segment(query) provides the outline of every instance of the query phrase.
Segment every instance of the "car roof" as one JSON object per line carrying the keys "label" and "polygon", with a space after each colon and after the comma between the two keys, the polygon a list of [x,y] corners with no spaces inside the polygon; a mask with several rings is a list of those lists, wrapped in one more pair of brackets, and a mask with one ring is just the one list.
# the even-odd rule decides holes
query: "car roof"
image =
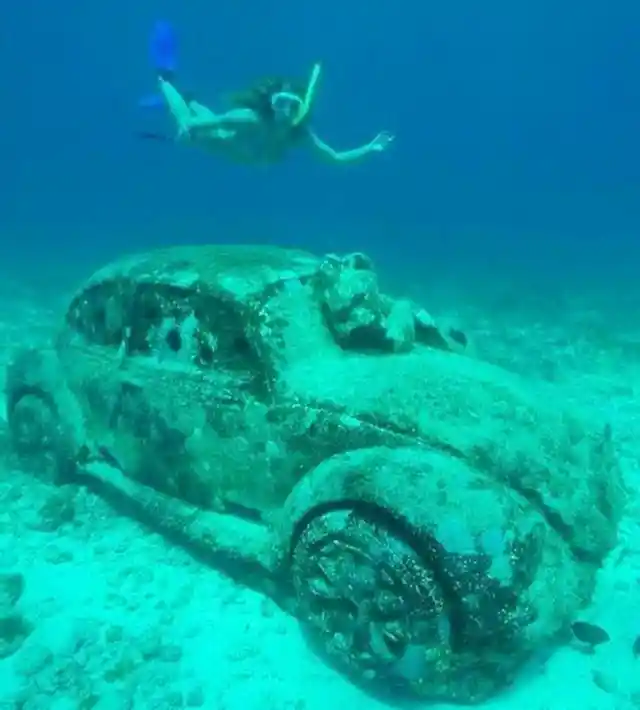
{"label": "car roof", "polygon": [[83,284],[81,293],[105,283],[120,280],[136,283],[152,283],[170,285],[183,288],[197,287],[216,292],[221,292],[243,299],[259,294],[270,285],[287,279],[309,277],[316,273],[322,261],[317,256],[304,251],[265,245],[203,245],[171,247],[123,257],[100,269]]}

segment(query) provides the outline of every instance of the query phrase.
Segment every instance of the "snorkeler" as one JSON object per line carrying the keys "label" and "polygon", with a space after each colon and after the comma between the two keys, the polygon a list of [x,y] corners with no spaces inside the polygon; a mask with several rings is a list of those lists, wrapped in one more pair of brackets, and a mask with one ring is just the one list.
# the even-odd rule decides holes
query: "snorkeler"
{"label": "snorkeler", "polygon": [[[394,139],[388,132],[379,133],[374,139],[359,148],[339,152],[320,139],[310,125],[310,118],[321,70],[320,65],[316,63],[305,86],[301,86],[281,78],[272,78],[261,81],[246,91],[234,95],[226,111],[218,113],[180,92],[174,83],[175,69],[175,40],[170,26],[160,22],[155,29],[152,41],[152,55],[158,75],[159,99],[168,109],[176,125],[176,139],[224,156],[236,162],[257,163],[273,163],[282,159],[290,148],[300,145],[311,146],[317,154],[337,163],[350,163],[386,149]],[[148,132],[144,137],[165,138]]]}

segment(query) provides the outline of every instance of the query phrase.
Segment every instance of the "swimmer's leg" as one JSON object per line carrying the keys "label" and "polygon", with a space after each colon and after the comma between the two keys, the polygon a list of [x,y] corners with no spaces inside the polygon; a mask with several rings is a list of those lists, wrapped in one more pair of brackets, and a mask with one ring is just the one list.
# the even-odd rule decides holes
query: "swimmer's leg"
{"label": "swimmer's leg", "polygon": [[179,135],[187,134],[192,129],[211,129],[240,124],[255,123],[260,122],[254,111],[245,108],[233,109],[222,114],[217,114],[198,102],[187,98],[179,92],[171,82],[161,77],[159,80],[160,90],[165,102],[178,125],[178,131]]}
{"label": "swimmer's leg", "polygon": [[259,118],[255,112],[251,109],[243,108],[232,109],[222,114],[216,114],[208,108],[193,100],[188,103],[192,113],[190,121],[190,128],[201,129],[217,129],[232,128],[241,124],[255,124],[259,123]]}
{"label": "swimmer's leg", "polygon": [[160,91],[169,110],[176,122],[177,126],[177,137],[180,138],[188,135],[192,123],[193,115],[189,104],[176,88],[166,79],[159,77],[159,84]]}
{"label": "swimmer's leg", "polygon": [[188,102],[188,106],[192,115],[192,119],[195,124],[204,125],[216,125],[219,121],[219,120],[215,113],[205,106],[194,100]]}
{"label": "swimmer's leg", "polygon": [[223,127],[221,118],[208,108],[193,99],[188,103],[192,114],[191,124],[190,126],[193,131],[193,138],[204,140],[230,140],[236,136],[237,131]]}
{"label": "swimmer's leg", "polygon": [[190,100],[189,107],[191,112],[190,127],[193,131],[195,136],[207,138],[220,139],[227,139],[235,135],[235,131],[231,131],[222,127],[224,123],[223,116],[217,115],[210,109],[194,100]]}

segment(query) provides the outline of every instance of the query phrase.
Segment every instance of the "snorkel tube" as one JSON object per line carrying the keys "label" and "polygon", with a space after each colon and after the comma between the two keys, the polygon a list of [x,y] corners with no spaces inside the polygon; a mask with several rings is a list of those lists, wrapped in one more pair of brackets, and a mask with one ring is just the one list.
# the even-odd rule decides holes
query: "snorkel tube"
{"label": "snorkel tube", "polygon": [[297,113],[293,120],[293,126],[299,125],[307,116],[311,108],[321,71],[321,67],[320,63],[315,63],[313,67],[305,95],[300,105]]}

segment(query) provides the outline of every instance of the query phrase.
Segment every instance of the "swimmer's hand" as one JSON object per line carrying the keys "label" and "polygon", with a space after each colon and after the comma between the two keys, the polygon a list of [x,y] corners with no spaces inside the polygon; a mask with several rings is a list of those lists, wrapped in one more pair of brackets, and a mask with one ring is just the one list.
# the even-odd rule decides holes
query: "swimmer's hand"
{"label": "swimmer's hand", "polygon": [[372,152],[383,152],[388,148],[395,138],[395,135],[385,131],[380,133],[370,142],[368,146],[368,150]]}

